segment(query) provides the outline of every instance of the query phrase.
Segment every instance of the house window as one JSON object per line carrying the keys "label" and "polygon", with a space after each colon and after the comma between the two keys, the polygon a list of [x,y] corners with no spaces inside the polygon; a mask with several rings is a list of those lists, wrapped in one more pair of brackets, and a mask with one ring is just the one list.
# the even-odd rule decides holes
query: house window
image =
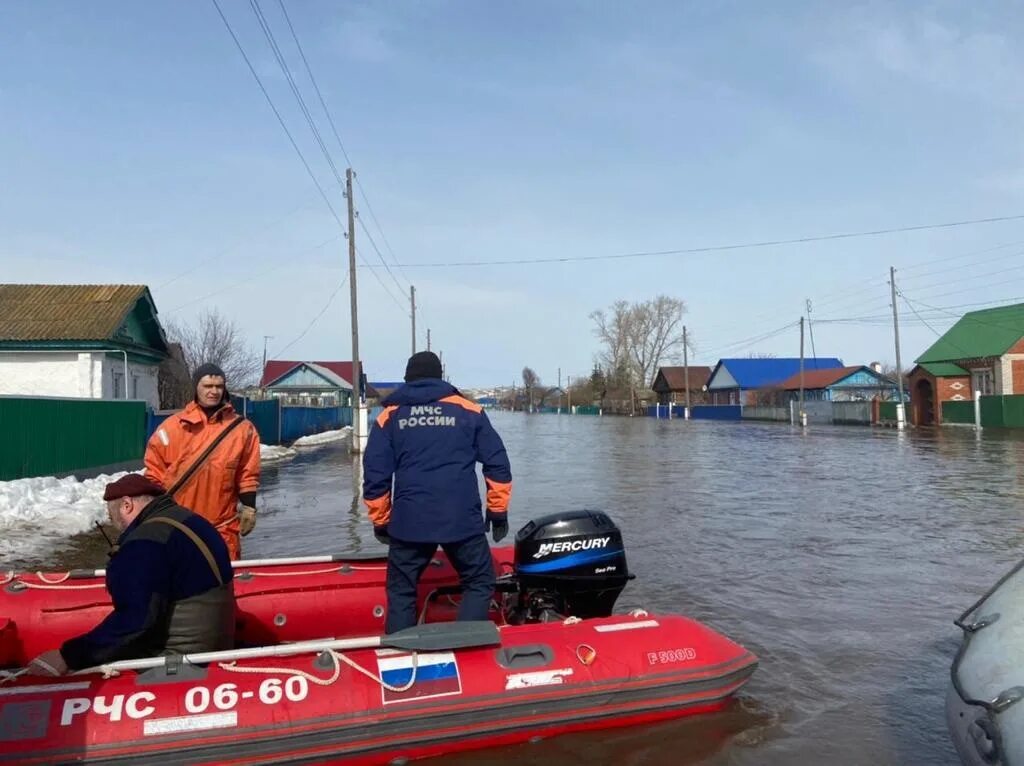
{"label": "house window", "polygon": [[125,390],[125,381],[123,373],[114,371],[112,375],[112,387],[113,385],[112,396],[113,399],[120,399],[124,398]]}
{"label": "house window", "polygon": [[136,400],[140,398],[139,395],[139,377],[132,375],[132,383],[131,387],[132,391],[132,398]]}
{"label": "house window", "polygon": [[972,380],[972,387],[975,392],[980,392],[981,395],[986,396],[995,394],[993,376],[991,367],[990,368],[971,370]]}

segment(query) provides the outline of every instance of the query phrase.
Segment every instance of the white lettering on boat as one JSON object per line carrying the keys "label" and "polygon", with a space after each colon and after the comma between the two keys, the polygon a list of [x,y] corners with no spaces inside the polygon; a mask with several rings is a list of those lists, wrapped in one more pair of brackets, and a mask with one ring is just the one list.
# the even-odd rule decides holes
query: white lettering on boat
{"label": "white lettering on boat", "polygon": [[121,721],[125,713],[132,719],[142,719],[154,713],[156,708],[148,704],[155,701],[156,697],[152,692],[142,691],[128,696],[121,694],[110,697],[102,696],[91,698],[78,697],[65,699],[61,716],[61,726],[69,726],[77,716],[90,712],[96,715],[108,717],[113,723]]}
{"label": "white lettering on boat", "polygon": [[654,652],[647,652],[647,658],[648,664],[654,665],[693,661],[697,659],[697,653],[693,648],[687,647],[685,648],[672,649]]}
{"label": "white lettering on boat", "polygon": [[238,716],[236,711],[209,714],[145,720],[143,727],[143,735],[148,736],[187,732],[233,727],[237,726]]}
{"label": "white lettering on boat", "polygon": [[507,675],[505,690],[510,690],[552,685],[561,685],[565,683],[564,678],[573,674],[573,669],[569,668],[529,672]]}
{"label": "white lettering on boat", "polygon": [[556,553],[577,552],[587,550],[606,548],[612,540],[609,536],[604,538],[593,538],[581,540],[547,543],[542,543],[540,548],[532,557],[538,559]]}

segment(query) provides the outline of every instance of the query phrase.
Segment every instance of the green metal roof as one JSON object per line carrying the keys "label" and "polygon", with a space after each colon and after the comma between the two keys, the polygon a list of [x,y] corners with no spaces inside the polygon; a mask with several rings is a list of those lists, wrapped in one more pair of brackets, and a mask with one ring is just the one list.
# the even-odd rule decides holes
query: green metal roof
{"label": "green metal roof", "polygon": [[1024,303],[967,313],[915,361],[920,364],[972,358],[995,357],[1003,355],[1024,336]]}
{"label": "green metal roof", "polygon": [[935,377],[948,377],[969,376],[967,371],[955,364],[947,362],[940,362],[938,363],[926,363],[920,365],[924,370]]}

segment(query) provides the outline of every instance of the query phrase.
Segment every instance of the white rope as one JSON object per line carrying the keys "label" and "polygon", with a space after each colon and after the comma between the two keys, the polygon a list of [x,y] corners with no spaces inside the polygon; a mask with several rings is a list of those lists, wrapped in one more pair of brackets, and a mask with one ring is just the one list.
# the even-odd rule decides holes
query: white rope
{"label": "white rope", "polygon": [[47,590],[79,590],[101,588],[105,588],[105,582],[79,585],[55,584],[30,582],[20,579],[16,580],[17,585],[30,589]]}
{"label": "white rope", "polygon": [[333,674],[328,678],[321,678],[305,671],[295,668],[267,667],[237,667],[237,662],[219,663],[219,667],[226,671],[245,674],[269,673],[301,677],[315,684],[322,686],[329,686],[339,679],[341,671],[341,666],[338,653],[331,651],[325,652],[331,657],[334,668]]}
{"label": "white rope", "polygon": [[272,577],[277,576],[293,576],[316,575],[336,573],[340,572],[342,567],[336,566],[328,569],[285,572],[261,572],[248,570],[237,574],[236,576]]}
{"label": "white rope", "polygon": [[565,619],[562,624],[565,625],[574,625],[583,622],[581,618],[574,616],[570,616]]}
{"label": "white rope", "polygon": [[0,579],[0,586],[5,585],[13,581],[16,576],[14,570],[10,570],[4,573],[3,579]]}
{"label": "white rope", "polygon": [[271,667],[238,667],[236,662],[226,663],[220,663],[219,667],[227,671],[246,674],[269,673],[302,677],[315,684],[323,686],[328,686],[336,682],[340,676],[342,663],[377,683],[385,689],[394,693],[400,693],[410,690],[415,683],[418,669],[418,653],[412,653],[412,673],[409,681],[401,686],[395,686],[388,684],[381,678],[341,653],[333,650],[325,650],[332,659],[334,664],[334,671],[331,677],[326,679],[315,676],[305,671],[295,668]]}
{"label": "white rope", "polygon": [[51,584],[61,584],[70,578],[70,572],[67,572],[53,580],[47,579],[46,575],[41,571],[37,571],[36,575],[42,583]]}
{"label": "white rope", "polygon": [[637,608],[629,612],[629,615],[636,619],[648,617],[649,613],[645,610],[641,608]]}
{"label": "white rope", "polygon": [[26,667],[13,671],[0,670],[0,685],[11,682],[28,673],[29,669],[30,668]]}

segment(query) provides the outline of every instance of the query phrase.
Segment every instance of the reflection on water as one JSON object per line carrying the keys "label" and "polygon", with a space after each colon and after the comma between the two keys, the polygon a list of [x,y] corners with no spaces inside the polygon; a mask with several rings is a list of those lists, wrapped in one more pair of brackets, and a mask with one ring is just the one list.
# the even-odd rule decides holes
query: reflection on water
{"label": "reflection on water", "polygon": [[[979,440],[970,429],[923,432],[817,427],[804,433],[786,426],[496,413],[492,419],[506,441],[513,462],[514,488],[511,516],[514,527],[537,515],[578,507],[604,508],[622,525],[634,580],[619,605],[685,613],[707,622],[759,653],[763,664],[737,704],[721,715],[648,727],[580,735],[445,759],[450,764],[831,764],[943,764],[957,761],[945,734],[942,701],[958,636],[950,621],[1021,556],[1024,438],[988,430]],[[355,492],[360,480],[347,453],[333,445],[265,470],[259,524],[244,546],[248,556],[381,552]],[[59,566],[104,563],[99,535],[84,537],[63,553]]]}

